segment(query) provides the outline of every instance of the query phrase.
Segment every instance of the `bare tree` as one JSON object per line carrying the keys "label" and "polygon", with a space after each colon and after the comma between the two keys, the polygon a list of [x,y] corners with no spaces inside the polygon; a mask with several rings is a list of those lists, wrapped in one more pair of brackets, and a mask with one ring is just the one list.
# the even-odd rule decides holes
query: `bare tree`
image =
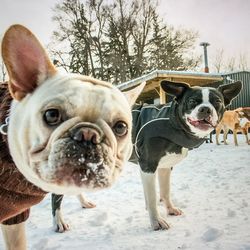
{"label": "bare tree", "polygon": [[108,33],[109,41],[107,48],[111,57],[111,61],[115,62],[116,68],[114,72],[116,81],[124,81],[141,75],[147,69],[148,63],[149,49],[152,44],[152,24],[153,20],[157,15],[155,10],[156,6],[154,2],[146,0],[126,2],[122,0],[115,0],[116,4],[110,9],[109,14]]}
{"label": "bare tree", "polygon": [[117,82],[122,81],[126,81],[128,75],[133,75],[132,63],[131,50],[130,43],[132,34],[133,18],[136,12],[136,5],[128,1],[120,0],[114,0],[113,5],[110,5],[108,9],[107,39],[106,48],[106,55],[110,62],[111,66],[110,71],[111,75],[114,75],[114,81]]}
{"label": "bare tree", "polygon": [[216,70],[216,72],[227,71],[233,71],[240,70],[245,71],[243,70],[248,70],[249,68],[247,60],[247,55],[245,54],[240,54],[237,59],[235,56],[233,56],[227,59],[225,59],[224,55],[224,50],[222,49],[218,50],[214,60],[213,65]]}
{"label": "bare tree", "polygon": [[234,65],[236,65],[236,61],[235,57],[231,57],[228,61],[228,62],[226,66],[226,70],[229,71],[235,71],[236,70],[236,66]]}
{"label": "bare tree", "polygon": [[58,66],[61,66],[67,71],[85,74],[88,75],[90,74],[95,75],[94,69],[89,62],[92,59],[88,56],[92,55],[90,51],[90,40],[88,36],[89,33],[87,32],[91,25],[86,17],[85,8],[83,4],[78,0],[64,0],[61,4],[57,4],[54,9],[57,14],[52,19],[58,24],[58,29],[53,33],[54,41],[49,47],[57,47],[57,50],[51,50],[52,55],[57,62]]}
{"label": "bare tree", "polygon": [[[159,17],[156,11],[156,3],[153,1],[142,0],[140,5],[137,6],[136,17],[134,21],[132,29],[132,33],[134,48],[135,55],[134,60],[134,76],[138,76],[142,74],[148,66],[147,63],[149,60],[149,50],[153,43],[152,36],[153,31],[153,27],[152,23],[159,21]],[[142,18],[138,18],[138,16],[141,17]]]}
{"label": "bare tree", "polygon": [[221,72],[221,71],[223,67],[224,53],[224,49],[221,49],[217,50],[213,65],[215,68],[217,73]]}
{"label": "bare tree", "polygon": [[245,71],[246,70],[249,68],[248,65],[247,58],[246,54],[241,53],[239,56],[239,70]]}
{"label": "bare tree", "polygon": [[172,27],[168,27],[162,20],[157,13],[157,2],[148,0],[131,0],[127,1],[123,0],[113,0],[109,1],[99,0],[87,0],[84,5],[80,0],[65,0],[56,6],[54,20],[58,25],[58,29],[54,33],[54,44],[58,48],[51,50],[57,65],[64,67],[68,71],[86,74],[116,83],[123,82],[141,75],[155,69],[173,69],[177,70],[194,68],[200,59],[188,55],[194,44],[198,34],[191,31],[183,30],[176,30]]}
{"label": "bare tree", "polygon": [[154,46],[152,47],[150,59],[153,61],[152,64],[154,68],[163,69],[180,70],[193,69],[197,66],[201,59],[200,57],[188,56],[189,52],[193,49],[193,46],[198,36],[198,34],[192,31],[186,30],[176,30],[172,27],[166,27],[161,32],[158,40],[154,38]]}
{"label": "bare tree", "polygon": [[7,73],[6,68],[2,60],[0,63],[1,71],[0,76],[1,74],[1,78],[0,82],[5,82],[6,81]]}

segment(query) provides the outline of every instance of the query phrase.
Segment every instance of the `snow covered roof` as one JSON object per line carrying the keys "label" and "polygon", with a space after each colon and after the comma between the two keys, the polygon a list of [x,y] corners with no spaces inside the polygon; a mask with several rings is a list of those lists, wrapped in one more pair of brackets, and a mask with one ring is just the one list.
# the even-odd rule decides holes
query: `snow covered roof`
{"label": "snow covered roof", "polygon": [[156,85],[159,85],[160,81],[164,79],[166,79],[174,81],[185,82],[190,84],[191,85],[202,85],[223,80],[223,77],[219,74],[215,74],[199,72],[183,71],[158,70],[157,70],[150,72],[150,73],[129,81],[119,84],[118,87],[121,90],[127,90],[139,84],[144,81],[146,81],[148,86],[149,81],[150,82],[154,83],[155,86],[152,86],[152,88],[156,87]]}

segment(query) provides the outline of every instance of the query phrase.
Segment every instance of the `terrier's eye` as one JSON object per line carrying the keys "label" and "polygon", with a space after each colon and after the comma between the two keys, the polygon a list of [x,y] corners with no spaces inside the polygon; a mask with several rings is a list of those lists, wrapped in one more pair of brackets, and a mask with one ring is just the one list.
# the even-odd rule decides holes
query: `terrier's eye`
{"label": "terrier's eye", "polygon": [[122,121],[118,121],[113,127],[113,130],[116,135],[120,137],[121,137],[127,134],[128,130],[128,127],[126,123]]}
{"label": "terrier's eye", "polygon": [[52,126],[55,125],[59,124],[61,121],[61,115],[58,109],[56,109],[52,108],[54,109],[49,109],[45,111],[43,118],[44,120],[47,124]]}
{"label": "terrier's eye", "polygon": [[189,99],[188,102],[189,105],[196,105],[197,103],[198,102],[194,99]]}
{"label": "terrier's eye", "polygon": [[222,103],[222,100],[220,99],[216,99],[215,101],[217,104]]}

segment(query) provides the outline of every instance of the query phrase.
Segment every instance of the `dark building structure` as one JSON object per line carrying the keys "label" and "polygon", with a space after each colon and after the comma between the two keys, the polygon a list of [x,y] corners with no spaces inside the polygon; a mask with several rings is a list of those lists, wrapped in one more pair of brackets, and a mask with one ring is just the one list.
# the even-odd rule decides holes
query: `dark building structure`
{"label": "dark building structure", "polygon": [[222,74],[224,84],[227,84],[233,81],[241,81],[243,84],[243,88],[241,92],[238,96],[238,97],[233,100],[231,105],[230,105],[229,109],[233,110],[239,107],[250,107],[250,72],[248,71],[237,71],[239,72],[235,72],[224,74]]}
{"label": "dark building structure", "polygon": [[241,71],[225,73],[217,73],[217,74],[198,72],[178,71],[156,70],[148,74],[124,83],[118,85],[118,88],[123,91],[129,90],[130,89],[145,81],[146,81],[146,85],[142,93],[138,99],[139,102],[154,103],[165,103],[171,101],[171,97],[165,94],[160,87],[160,82],[164,79],[170,80],[176,82],[184,82],[188,83],[192,86],[205,86],[218,87],[219,85],[226,84],[240,80],[243,84],[243,88],[240,94],[233,101],[229,108],[230,110],[235,109],[239,107],[250,107],[250,71]]}

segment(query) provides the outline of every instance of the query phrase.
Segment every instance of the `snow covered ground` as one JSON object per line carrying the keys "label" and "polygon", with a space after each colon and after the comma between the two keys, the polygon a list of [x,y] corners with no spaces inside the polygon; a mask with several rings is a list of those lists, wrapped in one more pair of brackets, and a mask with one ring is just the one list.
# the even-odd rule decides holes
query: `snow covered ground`
{"label": "snow covered ground", "polygon": [[[179,249],[202,250],[206,249],[243,250],[250,250],[250,146],[246,145],[243,137],[239,135],[239,146],[235,147],[230,136],[230,145],[224,145],[218,146],[214,144],[204,144],[198,149],[189,152],[189,156],[173,170],[172,179],[173,202],[185,212],[182,216],[175,217],[166,215],[163,205],[159,204],[162,215],[166,217],[172,227],[166,231],[151,231],[149,220],[145,207],[138,165],[127,164],[121,177],[111,189],[87,194],[88,198],[98,205],[93,209],[82,209],[76,197],[65,197],[63,205],[64,218],[71,226],[71,230],[65,233],[55,233],[52,229],[50,202],[50,195],[41,203],[33,208],[31,216],[27,224],[28,245],[30,250],[98,250],[128,249],[139,250],[174,250]],[[0,249],[4,249],[2,234],[0,240]]]}

